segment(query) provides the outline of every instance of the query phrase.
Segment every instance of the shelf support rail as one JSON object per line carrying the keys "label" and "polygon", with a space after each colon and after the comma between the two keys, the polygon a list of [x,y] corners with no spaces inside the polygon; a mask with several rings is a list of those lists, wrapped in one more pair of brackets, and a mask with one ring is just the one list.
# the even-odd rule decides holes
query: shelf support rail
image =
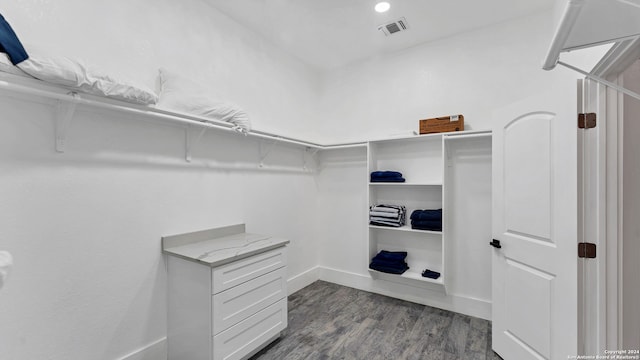
{"label": "shelf support rail", "polygon": [[[307,147],[303,153],[303,171],[307,171],[307,165],[309,158],[309,156],[312,160],[316,154],[320,149],[321,148],[313,148]],[[307,154],[310,153],[310,154],[308,157]]]}
{"label": "shelf support rail", "polygon": [[202,127],[199,129],[195,129],[193,125],[189,125],[185,130],[185,143],[186,147],[185,152],[185,160],[190,163],[192,159],[192,151],[194,147],[201,139],[208,128],[206,127]]}
{"label": "shelf support rail", "polygon": [[280,139],[274,139],[268,146],[265,152],[262,151],[262,146],[263,148],[262,141],[259,145],[260,155],[259,167],[262,168],[264,167],[264,161],[269,154],[275,147]]}
{"label": "shelf support rail", "polygon": [[64,153],[66,146],[67,136],[67,132],[69,128],[77,107],[77,101],[79,98],[78,94],[74,92],[70,92],[71,100],[58,100],[57,103],[55,118],[55,148],[57,152]]}

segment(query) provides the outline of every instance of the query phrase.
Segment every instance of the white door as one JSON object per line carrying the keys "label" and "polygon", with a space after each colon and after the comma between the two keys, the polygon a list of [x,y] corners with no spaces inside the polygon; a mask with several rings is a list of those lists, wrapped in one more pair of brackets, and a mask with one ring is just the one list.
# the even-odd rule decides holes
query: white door
{"label": "white door", "polygon": [[526,100],[495,112],[493,120],[493,237],[500,242],[501,248],[494,248],[492,258],[493,295],[493,349],[506,360],[549,359],[567,359],[569,355],[577,355],[577,124],[577,96],[575,83],[571,86],[558,87],[543,96]]}

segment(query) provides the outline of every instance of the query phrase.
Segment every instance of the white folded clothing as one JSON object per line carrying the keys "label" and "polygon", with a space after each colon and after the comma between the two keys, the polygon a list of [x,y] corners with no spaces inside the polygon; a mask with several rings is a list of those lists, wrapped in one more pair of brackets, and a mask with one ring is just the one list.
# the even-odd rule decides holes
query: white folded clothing
{"label": "white folded clothing", "polygon": [[402,224],[405,222],[401,219],[397,219],[383,218],[370,218],[369,221],[372,222],[385,222]]}
{"label": "white folded clothing", "polygon": [[400,216],[400,214],[396,212],[396,213],[387,212],[377,211],[370,211],[370,216],[375,216],[389,218],[396,218]]}
{"label": "white folded clothing", "polygon": [[376,205],[371,208],[371,210],[375,211],[390,212],[394,212],[396,213],[402,210],[403,210],[403,206],[389,205]]}

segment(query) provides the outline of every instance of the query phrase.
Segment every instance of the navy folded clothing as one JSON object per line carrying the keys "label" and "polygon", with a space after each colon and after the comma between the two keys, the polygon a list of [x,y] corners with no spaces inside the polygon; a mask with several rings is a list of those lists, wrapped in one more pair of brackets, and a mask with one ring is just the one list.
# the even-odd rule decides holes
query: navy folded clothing
{"label": "navy folded clothing", "polygon": [[376,259],[393,260],[400,261],[404,261],[406,258],[408,254],[406,251],[398,251],[394,252],[390,251],[382,250],[373,258]]}
{"label": "navy folded clothing", "polygon": [[372,177],[370,181],[371,182],[405,182],[407,181],[403,178],[402,177],[398,178],[374,178]]}
{"label": "navy folded clothing", "polygon": [[375,270],[386,273],[394,274],[398,274],[398,275],[403,273],[410,268],[407,267],[409,266],[401,267],[391,267],[379,266],[371,264],[369,267],[374,270]]}
{"label": "navy folded clothing", "polygon": [[372,269],[383,272],[387,273],[396,274],[401,274],[405,272],[409,268],[405,260],[407,256],[407,252],[402,251],[398,252],[394,252],[383,250],[381,250],[372,260],[369,266]]}
{"label": "navy folded clothing", "polygon": [[403,176],[402,173],[394,171],[375,171],[371,173],[371,177],[381,178],[388,177],[401,177]]}
{"label": "navy folded clothing", "polygon": [[411,224],[412,229],[424,230],[437,231],[442,231],[442,221],[440,220],[413,220],[412,219]]}
{"label": "navy folded clothing", "polygon": [[442,220],[412,220],[411,223],[412,225],[425,226],[434,226],[441,227],[442,225]]}
{"label": "navy folded clothing", "polygon": [[6,53],[12,63],[15,65],[27,59],[28,59],[28,55],[15,33],[9,24],[0,13],[0,52]]}
{"label": "navy folded clothing", "polygon": [[434,279],[438,279],[439,278],[441,274],[438,272],[432,271],[428,269],[426,269],[422,272],[422,276],[428,278]]}
{"label": "navy folded clothing", "polygon": [[370,174],[370,182],[405,182],[405,180],[400,172],[392,171],[375,171]]}
{"label": "navy folded clothing", "polygon": [[441,220],[442,218],[442,209],[438,209],[436,210],[416,210],[412,212],[411,217],[410,215],[411,220]]}
{"label": "navy folded clothing", "polygon": [[441,227],[429,226],[412,225],[412,229],[417,230],[431,231],[438,232],[442,231],[442,229]]}
{"label": "navy folded clothing", "polygon": [[394,267],[406,267],[406,262],[403,260],[398,261],[394,260],[390,260],[380,259],[373,258],[370,264],[373,265],[377,266]]}

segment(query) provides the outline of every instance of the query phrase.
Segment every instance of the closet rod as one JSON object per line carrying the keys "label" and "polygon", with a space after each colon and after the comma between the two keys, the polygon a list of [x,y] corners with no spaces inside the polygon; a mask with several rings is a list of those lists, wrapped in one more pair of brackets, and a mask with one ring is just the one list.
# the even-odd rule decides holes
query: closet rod
{"label": "closet rod", "polygon": [[[133,104],[122,105],[117,103],[113,100],[91,99],[81,97],[73,94],[79,93],[69,89],[65,89],[65,93],[59,92],[62,88],[54,90],[42,89],[37,88],[36,85],[23,85],[9,82],[4,80],[0,80],[0,89],[57,100],[111,110],[116,110],[131,114],[161,118],[174,122],[185,124],[217,129],[238,133],[233,127],[234,125],[226,122],[218,121],[187,114],[180,114],[152,107],[148,107],[143,105]],[[337,144],[325,145],[320,144],[279,135],[259,130],[255,130],[246,134],[247,136],[274,140],[282,142],[321,150],[365,146],[366,142],[341,143]]]}
{"label": "closet rod", "polygon": [[621,92],[634,98],[640,100],[640,94],[637,93],[597,76],[578,68],[560,61],[559,60],[558,64],[575,71],[587,77],[588,78]]}

